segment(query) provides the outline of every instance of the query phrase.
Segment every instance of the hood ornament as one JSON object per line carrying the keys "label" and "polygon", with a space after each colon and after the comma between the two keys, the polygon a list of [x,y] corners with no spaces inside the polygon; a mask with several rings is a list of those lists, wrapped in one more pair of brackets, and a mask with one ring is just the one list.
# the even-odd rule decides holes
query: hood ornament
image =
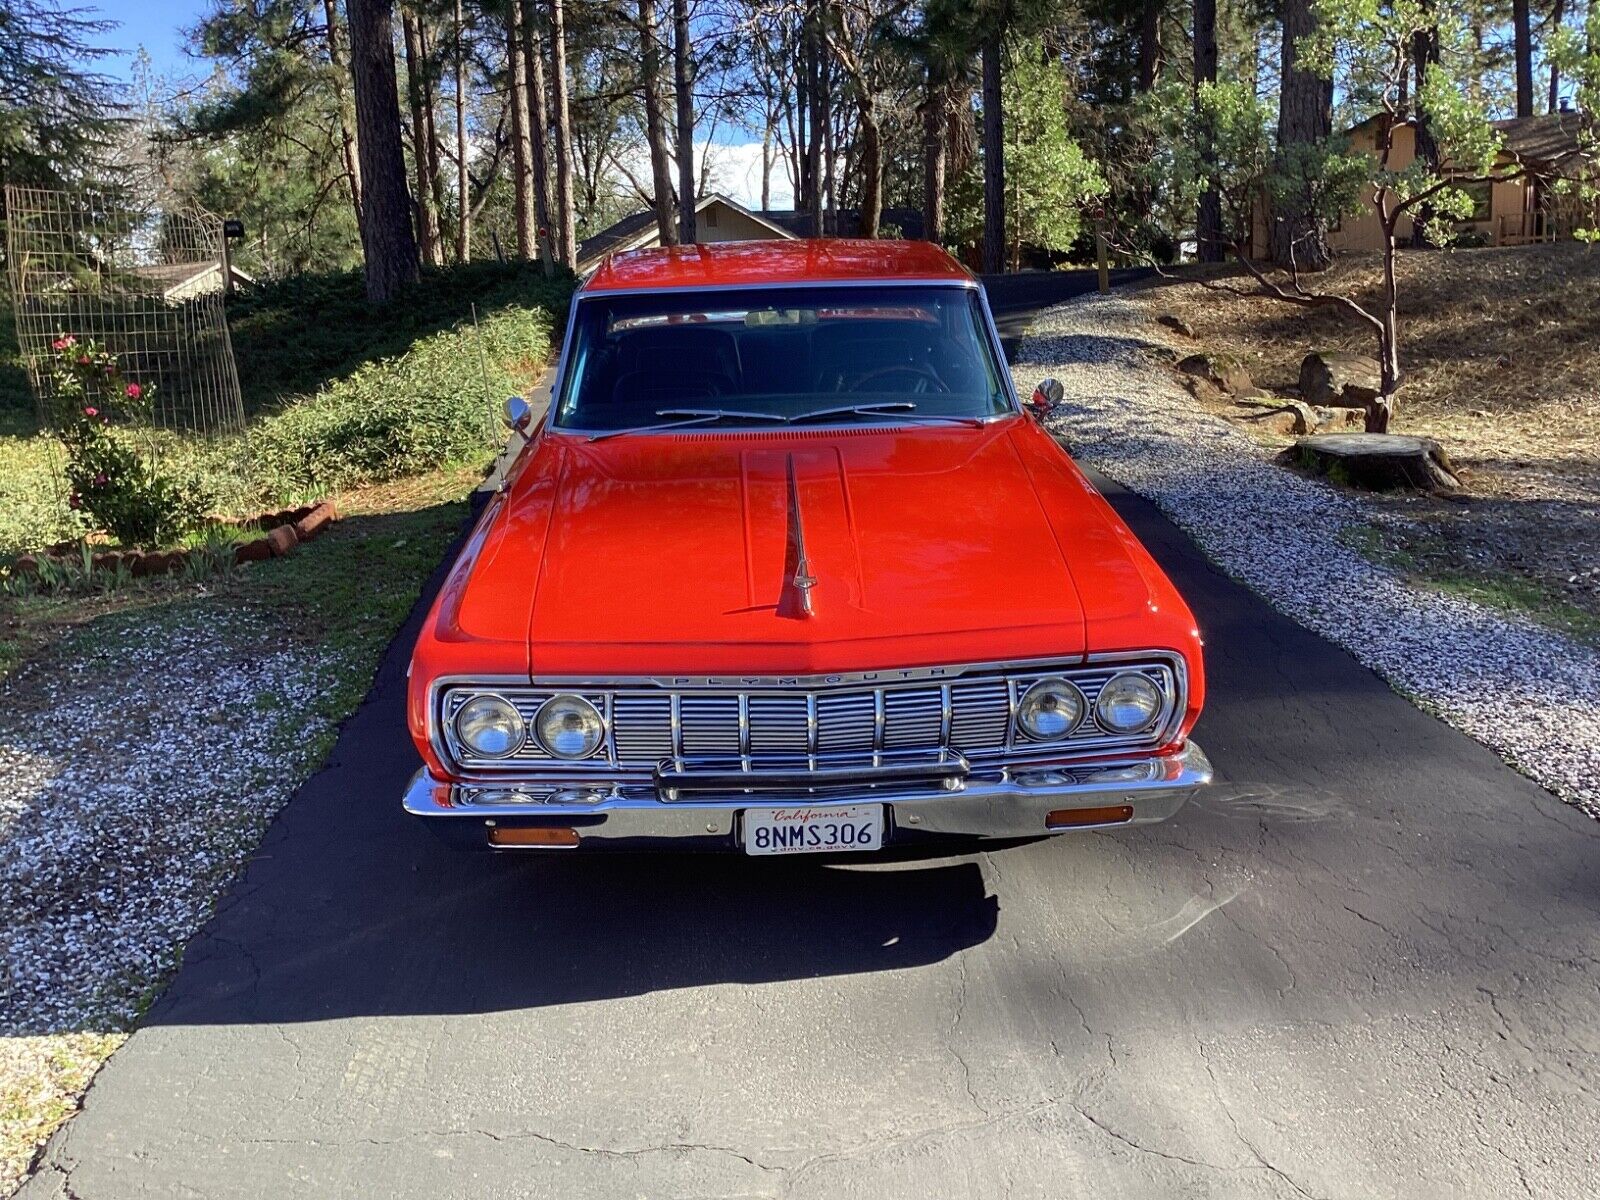
{"label": "hood ornament", "polygon": [[788,533],[783,590],[777,606],[777,616],[802,620],[813,615],[811,591],[818,581],[812,573],[805,546],[803,525],[793,457],[790,453],[786,462],[788,501]]}

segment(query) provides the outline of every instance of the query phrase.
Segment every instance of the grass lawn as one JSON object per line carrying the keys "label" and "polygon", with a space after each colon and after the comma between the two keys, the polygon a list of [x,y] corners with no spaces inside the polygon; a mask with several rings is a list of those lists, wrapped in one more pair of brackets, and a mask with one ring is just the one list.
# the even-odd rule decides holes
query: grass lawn
{"label": "grass lawn", "polygon": [[[344,517],[319,538],[282,559],[247,565],[198,583],[171,577],[89,597],[0,596],[0,680],[11,712],[28,712],[61,689],[94,688],[99,663],[119,664],[132,647],[159,644],[164,633],[203,622],[241,659],[286,650],[317,666],[306,678],[282,682],[305,689],[309,704],[284,705],[264,691],[247,715],[253,736],[268,747],[292,786],[322,762],[341,723],[363,699],[382,653],[467,519],[467,495],[480,477],[475,469],[455,469],[349,491],[344,498]],[[38,1145],[72,1113],[97,1068],[123,1041],[130,1026],[178,963],[183,940],[156,937],[146,958],[157,965],[99,980],[72,1028],[38,1029],[31,1014],[0,1001],[0,1196],[20,1181]],[[210,831],[203,855],[212,865],[194,883],[206,899],[186,923],[196,928],[256,843],[282,797],[227,815],[236,828]],[[8,875],[5,840],[29,835],[26,803],[14,816],[0,805],[0,919],[13,929],[25,927],[31,913],[5,911],[7,897],[20,907],[26,881]],[[50,905],[70,910],[82,904],[82,921],[94,922],[96,875],[87,867],[54,889]],[[189,704],[197,728],[214,719],[204,697],[189,700],[142,697],[165,706]],[[123,844],[110,857],[139,862],[140,847]],[[120,709],[117,724],[139,724],[141,714]]]}
{"label": "grass lawn", "polygon": [[[1566,242],[1535,247],[1404,252],[1399,259],[1402,388],[1394,431],[1435,437],[1464,471],[1466,487],[1459,498],[1373,497],[1384,516],[1359,548],[1422,583],[1527,615],[1586,641],[1600,641],[1600,250]],[[1151,316],[1174,313],[1194,328],[1196,340],[1167,339],[1176,350],[1206,350],[1238,359],[1264,389],[1286,389],[1296,384],[1300,359],[1313,348],[1375,354],[1371,333],[1331,309],[1301,310],[1264,297],[1236,298],[1184,280],[1143,289],[1134,295]],[[1375,255],[1348,255],[1310,286],[1375,299],[1380,267]],[[1225,397],[1210,398],[1222,412],[1236,412]]]}

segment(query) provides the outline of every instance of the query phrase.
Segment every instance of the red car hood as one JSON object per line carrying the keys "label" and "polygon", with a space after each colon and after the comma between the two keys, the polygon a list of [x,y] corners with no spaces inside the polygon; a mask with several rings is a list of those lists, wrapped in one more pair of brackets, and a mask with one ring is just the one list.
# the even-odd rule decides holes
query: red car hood
{"label": "red car hood", "polygon": [[[510,491],[490,513],[450,589],[450,638],[526,646],[532,675],[816,674],[957,662],[1079,655],[1087,650],[1187,644],[1193,621],[1140,547],[1071,463],[1030,419],[1017,416],[977,428],[956,425],[839,431],[623,436],[592,442],[569,436],[543,436],[526,454]],[[810,588],[796,587],[800,544]],[[1151,638],[1169,623],[1172,636]]]}

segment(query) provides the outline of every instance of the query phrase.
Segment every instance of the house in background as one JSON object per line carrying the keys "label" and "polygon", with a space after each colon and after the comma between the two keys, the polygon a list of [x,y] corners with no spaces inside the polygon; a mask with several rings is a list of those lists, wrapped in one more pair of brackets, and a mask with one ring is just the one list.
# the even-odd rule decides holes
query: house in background
{"label": "house in background", "polygon": [[[767,216],[747,209],[720,193],[709,193],[696,204],[696,241],[703,243],[730,241],[793,239],[797,235]],[[655,212],[651,209],[644,209],[620,220],[584,240],[578,247],[578,274],[583,277],[592,272],[607,253],[658,246],[660,241]]]}
{"label": "house in background", "polygon": [[[1582,220],[1575,196],[1561,194],[1555,186],[1559,180],[1573,178],[1582,153],[1579,140],[1580,114],[1564,110],[1556,113],[1495,121],[1491,125],[1505,137],[1500,168],[1518,164],[1528,168],[1528,175],[1506,182],[1462,184],[1463,189],[1474,198],[1475,210],[1469,219],[1456,224],[1457,233],[1466,244],[1510,246],[1569,239]],[[1383,231],[1377,215],[1368,209],[1355,216],[1347,216],[1330,231],[1329,242],[1334,251],[1380,251]],[[1389,166],[1402,171],[1416,159],[1415,125],[1408,120],[1394,129]],[[1385,118],[1381,113],[1348,130],[1352,143],[1376,156]],[[1265,258],[1270,241],[1265,202],[1260,205],[1252,232],[1252,251]],[[1395,234],[1402,244],[1411,241],[1412,220],[1402,217]]]}
{"label": "house in background", "polygon": [[[175,304],[224,289],[223,265],[218,259],[197,263],[157,263],[134,267],[131,273],[137,277],[142,287],[159,293],[164,301]],[[256,280],[229,262],[227,266],[233,287],[253,284]]]}
{"label": "house in background", "polygon": [[[697,242],[798,239],[810,236],[812,217],[808,211],[791,209],[748,210],[721,193],[710,193],[699,201],[696,207]],[[582,241],[578,249],[578,275],[587,276],[607,253],[659,246],[660,240],[654,210],[647,208],[626,217]],[[880,214],[879,237],[918,239],[922,238],[922,212],[916,209],[886,209]],[[837,230],[837,236],[853,236],[859,225],[859,213],[851,209],[838,209],[826,217],[830,230]]]}

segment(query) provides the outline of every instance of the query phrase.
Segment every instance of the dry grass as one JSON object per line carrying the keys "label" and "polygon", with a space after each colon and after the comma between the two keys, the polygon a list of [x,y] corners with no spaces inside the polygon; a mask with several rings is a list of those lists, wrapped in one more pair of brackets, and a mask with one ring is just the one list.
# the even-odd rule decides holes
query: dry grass
{"label": "dry grass", "polygon": [[[1445,586],[1477,587],[1572,633],[1600,628],[1600,332],[1600,251],[1570,243],[1537,247],[1404,253],[1399,264],[1403,384],[1395,430],[1436,437],[1465,471],[1466,494],[1456,502],[1393,498],[1381,502],[1402,513],[1409,527],[1399,536],[1385,528],[1380,549],[1387,561],[1409,563],[1419,579]],[[1296,384],[1300,359],[1312,348],[1376,354],[1368,329],[1331,309],[1305,310],[1262,296],[1232,297],[1188,281],[1163,284],[1138,293],[1150,313],[1178,315],[1196,331],[1195,344],[1164,338],[1177,349],[1201,349],[1238,358],[1260,386],[1277,390]],[[1376,255],[1351,255],[1315,279],[1314,287],[1376,301],[1381,266]]]}

